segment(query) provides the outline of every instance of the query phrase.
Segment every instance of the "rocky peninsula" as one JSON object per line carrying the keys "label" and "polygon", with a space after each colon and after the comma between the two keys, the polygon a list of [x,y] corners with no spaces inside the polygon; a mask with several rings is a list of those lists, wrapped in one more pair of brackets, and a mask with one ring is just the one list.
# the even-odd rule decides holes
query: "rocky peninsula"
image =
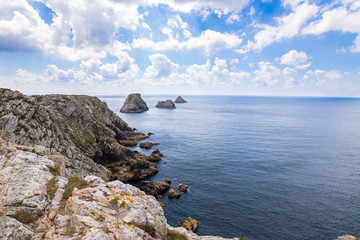
{"label": "rocky peninsula", "polygon": [[149,110],[149,109],[145,101],[142,99],[140,94],[138,93],[134,93],[129,95],[128,95],[121,109],[120,108],[120,112],[125,113],[140,113]]}
{"label": "rocky peninsula", "polygon": [[[105,103],[94,97],[79,95],[60,95],[26,96],[19,92],[0,88],[0,239],[15,240],[29,240],[55,239],[70,240],[102,240],[119,239],[123,240],[178,239],[201,240],[224,240],[225,238],[213,236],[199,236],[189,231],[197,231],[197,221],[182,221],[176,229],[168,225],[161,205],[154,196],[147,195],[138,188],[122,182],[141,178],[156,173],[156,164],[148,161],[146,155],[130,150],[122,145],[122,141],[140,141],[148,136],[136,132],[110,110]],[[155,183],[145,182],[141,187],[150,194],[156,195],[169,189],[170,179]]]}

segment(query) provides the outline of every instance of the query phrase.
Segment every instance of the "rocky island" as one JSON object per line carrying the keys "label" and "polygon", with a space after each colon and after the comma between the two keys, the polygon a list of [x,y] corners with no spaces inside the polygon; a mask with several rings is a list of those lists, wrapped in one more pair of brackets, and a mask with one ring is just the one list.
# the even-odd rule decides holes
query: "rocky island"
{"label": "rocky island", "polygon": [[187,103],[187,101],[186,101],[180,96],[178,96],[175,101],[175,103]]}
{"label": "rocky island", "polygon": [[171,109],[175,109],[176,107],[173,101],[169,99],[170,100],[163,101],[159,101],[156,106],[158,108],[164,108]]}
{"label": "rocky island", "polygon": [[138,93],[135,93],[128,95],[121,109],[120,108],[120,112],[125,113],[140,113],[149,110],[145,101],[142,99],[140,94]]}

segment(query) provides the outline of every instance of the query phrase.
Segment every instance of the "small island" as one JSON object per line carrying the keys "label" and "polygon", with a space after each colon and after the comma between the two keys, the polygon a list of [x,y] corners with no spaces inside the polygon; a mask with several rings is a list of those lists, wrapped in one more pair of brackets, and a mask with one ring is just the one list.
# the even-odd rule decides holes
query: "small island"
{"label": "small island", "polygon": [[125,113],[141,113],[145,111],[149,110],[149,109],[145,101],[141,98],[141,94],[137,93],[132,93],[134,94],[129,94],[120,110],[120,112]]}
{"label": "small island", "polygon": [[175,101],[175,103],[187,103],[186,99],[185,101],[181,96],[178,96]]}
{"label": "small island", "polygon": [[155,106],[158,108],[164,108],[171,109],[175,109],[176,107],[173,101],[169,99],[170,100],[163,101],[159,101],[157,105]]}

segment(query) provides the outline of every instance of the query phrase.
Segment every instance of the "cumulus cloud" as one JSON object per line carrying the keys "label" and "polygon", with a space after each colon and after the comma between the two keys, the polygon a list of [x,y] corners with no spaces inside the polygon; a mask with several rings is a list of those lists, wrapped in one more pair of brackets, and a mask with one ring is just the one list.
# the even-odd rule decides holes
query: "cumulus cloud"
{"label": "cumulus cloud", "polygon": [[230,49],[236,47],[241,44],[242,40],[237,35],[233,34],[226,33],[222,33],[211,30],[205,30],[197,37],[193,37],[185,41],[180,41],[173,39],[169,39],[165,41],[155,42],[149,39],[143,38],[139,39],[135,39],[132,44],[133,48],[151,49],[156,51],[173,50],[189,49],[204,48],[205,53],[209,54],[222,49]]}
{"label": "cumulus cloud", "polygon": [[248,42],[245,46],[238,50],[239,53],[244,53],[248,52],[252,50],[259,51],[275,42],[294,37],[300,33],[302,28],[308,20],[315,16],[320,9],[316,5],[310,4],[306,1],[299,5],[293,3],[289,3],[293,9],[291,13],[285,16],[276,18],[277,23],[276,26],[266,25],[268,24],[260,25],[255,25],[262,30],[256,33],[253,40]]}
{"label": "cumulus cloud", "polygon": [[310,81],[309,82],[317,85],[318,86],[323,86],[328,83],[330,86],[330,82],[333,86],[336,80],[340,79],[345,74],[340,73],[337,71],[332,71],[318,70],[312,71],[314,70],[310,70],[304,75],[303,79],[306,80]]}
{"label": "cumulus cloud", "polygon": [[177,70],[179,66],[178,65],[174,63],[164,55],[162,54],[155,54],[148,57],[152,64],[152,65],[147,68],[144,75],[150,78],[164,78],[169,76],[173,71]]}
{"label": "cumulus cloud", "polygon": [[253,79],[253,83],[256,85],[265,86],[273,86],[278,85],[279,81],[278,77],[281,75],[281,71],[270,63],[262,61],[258,63],[259,69],[253,72],[255,76]]}
{"label": "cumulus cloud", "polygon": [[296,77],[297,71],[295,69],[288,67],[287,67],[282,70],[282,74],[285,80],[285,87],[288,88],[294,87],[294,86],[298,84],[295,77]]}
{"label": "cumulus cloud", "polygon": [[280,62],[281,64],[290,65],[298,69],[304,69],[308,68],[311,64],[311,62],[308,62],[310,58],[309,58],[305,52],[299,52],[296,50],[292,50],[280,57]]}

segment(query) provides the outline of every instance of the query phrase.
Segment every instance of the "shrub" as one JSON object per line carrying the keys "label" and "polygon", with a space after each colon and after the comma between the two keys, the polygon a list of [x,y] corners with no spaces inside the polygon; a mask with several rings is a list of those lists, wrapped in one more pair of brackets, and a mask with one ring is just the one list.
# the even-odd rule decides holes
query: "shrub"
{"label": "shrub", "polygon": [[65,186],[64,191],[61,202],[61,205],[64,207],[68,198],[72,196],[73,189],[76,187],[78,190],[88,187],[92,186],[85,181],[77,176],[73,176],[68,179],[68,183]]}
{"label": "shrub", "polygon": [[53,178],[46,183],[47,190],[47,194],[52,200],[58,188],[58,186],[56,186],[56,177],[54,176]]}
{"label": "shrub", "polygon": [[150,235],[150,236],[155,237],[156,230],[152,226],[145,224],[147,225],[137,225],[137,227],[143,230]]}
{"label": "shrub", "polygon": [[15,219],[24,224],[29,224],[35,222],[37,218],[25,212],[18,212],[14,217]]}
{"label": "shrub", "polygon": [[166,240],[188,240],[187,236],[183,234],[176,232],[177,231],[168,230]]}

